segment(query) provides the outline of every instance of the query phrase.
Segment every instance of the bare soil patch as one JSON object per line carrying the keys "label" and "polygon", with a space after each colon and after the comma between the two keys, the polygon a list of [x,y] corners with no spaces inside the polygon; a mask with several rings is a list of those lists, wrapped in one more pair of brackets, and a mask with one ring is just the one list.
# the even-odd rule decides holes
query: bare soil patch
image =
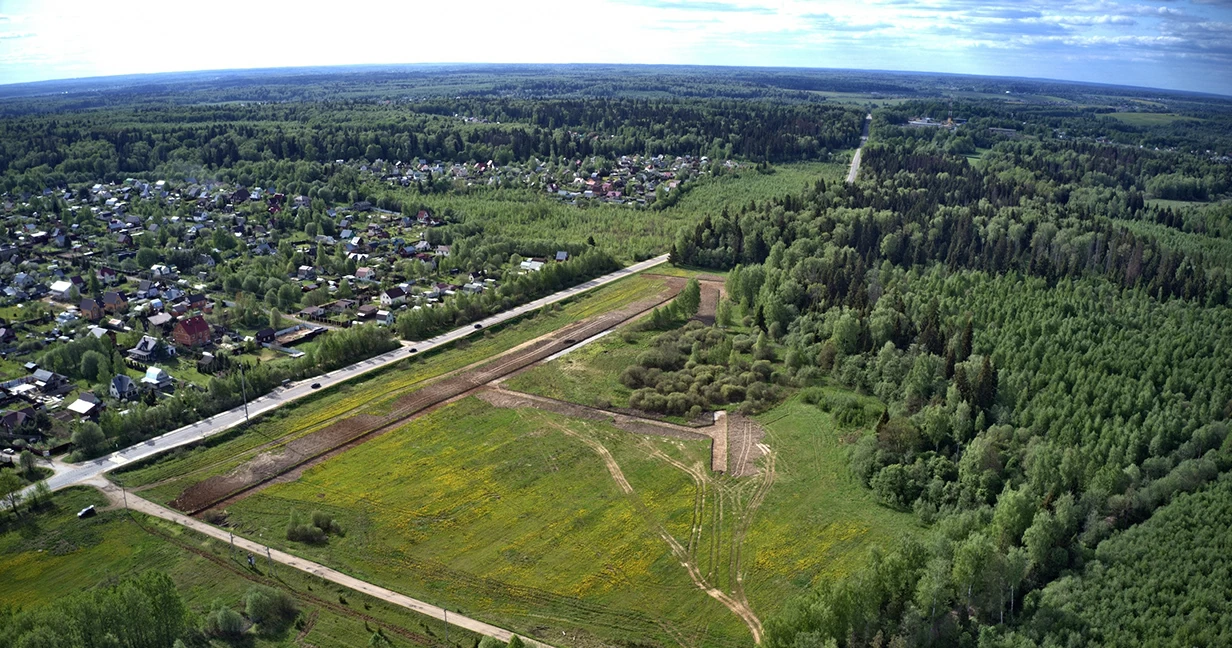
{"label": "bare soil patch", "polygon": [[728,416],[728,439],[730,454],[730,467],[732,476],[741,477],[756,475],[760,472],[755,462],[763,456],[763,450],[759,445],[765,435],[765,430],[755,420],[742,415],[733,413]]}

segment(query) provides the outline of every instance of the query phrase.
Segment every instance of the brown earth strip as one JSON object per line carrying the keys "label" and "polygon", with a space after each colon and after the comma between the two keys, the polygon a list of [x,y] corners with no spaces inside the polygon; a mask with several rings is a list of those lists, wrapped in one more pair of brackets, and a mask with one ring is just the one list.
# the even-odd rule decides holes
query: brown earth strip
{"label": "brown earth strip", "polygon": [[502,377],[572,346],[585,339],[637,317],[673,297],[684,284],[679,279],[653,297],[610,312],[568,325],[488,361],[437,380],[397,400],[391,412],[385,416],[357,415],[340,420],[321,429],[288,442],[277,449],[258,455],[227,474],[211,477],[187,488],[171,503],[172,507],[194,515],[212,507],[233,503],[282,474],[339,450],[346,449],[373,436],[401,427],[408,420],[434,406],[463,395]]}
{"label": "brown earth strip", "polygon": [[758,445],[765,436],[765,432],[755,420],[739,414],[730,414],[728,424],[728,439],[730,444],[731,462],[731,475],[735,477],[743,477],[756,475],[759,471],[756,463],[763,453]]}

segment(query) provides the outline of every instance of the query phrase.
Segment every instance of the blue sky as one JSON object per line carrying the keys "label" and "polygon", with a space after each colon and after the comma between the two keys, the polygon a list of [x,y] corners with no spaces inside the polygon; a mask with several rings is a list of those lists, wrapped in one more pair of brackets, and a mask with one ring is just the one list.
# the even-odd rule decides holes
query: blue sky
{"label": "blue sky", "polygon": [[125,2],[0,0],[0,83],[132,73],[228,68],[423,62],[640,63],[781,66],[925,71],[1066,79],[1232,94],[1232,0],[1109,0],[976,2],[969,0],[583,0],[425,2],[354,0],[319,4],[310,0],[220,0],[208,3],[143,0]]}

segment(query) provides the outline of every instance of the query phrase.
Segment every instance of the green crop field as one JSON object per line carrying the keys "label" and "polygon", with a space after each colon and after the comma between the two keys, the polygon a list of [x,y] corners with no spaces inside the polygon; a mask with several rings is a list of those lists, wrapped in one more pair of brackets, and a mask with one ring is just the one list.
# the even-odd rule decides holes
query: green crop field
{"label": "green crop field", "polygon": [[277,410],[259,419],[246,431],[237,430],[193,448],[184,448],[113,474],[113,480],[130,487],[144,488],[143,496],[162,504],[172,500],[188,485],[228,471],[262,451],[320,429],[342,417],[364,412],[383,413],[395,399],[420,387],[428,380],[485,359],[573,322],[618,308],[658,293],[664,286],[662,278],[634,276],[584,294],[560,306],[502,328],[489,330],[445,351],[416,357]]}
{"label": "green crop field", "polygon": [[[378,625],[400,645],[445,646],[443,624],[280,565],[271,572],[263,559],[254,570],[246,567],[244,555],[230,553],[227,546],[161,520],[120,510],[105,511],[92,518],[78,519],[74,513],[90,503],[102,507],[107,500],[96,490],[79,487],[55,494],[53,508],[15,519],[6,513],[0,523],[0,605],[22,609],[44,605],[75,592],[108,585],[151,569],[164,571],[172,578],[191,611],[202,615],[217,598],[242,612],[242,597],[253,584],[281,587],[297,598],[303,622],[279,635],[250,637],[244,645],[256,648],[280,646],[365,646]],[[456,628],[450,630],[450,646],[471,647],[477,637]],[[422,637],[418,642],[394,627]]]}
{"label": "green crop field", "polygon": [[[578,421],[533,410],[499,409],[470,397],[306,471],[298,481],[275,485],[228,508],[229,520],[241,534],[264,539],[359,577],[485,620],[546,637],[574,636],[573,645],[587,645],[593,640],[724,646],[748,645],[751,637],[737,617],[696,587],[656,530],[663,527],[686,542],[695,500],[690,478],[658,455],[692,466],[708,459],[709,444],[627,434],[603,424]],[[322,547],[281,541],[291,511],[328,510],[346,531]],[[635,491],[624,494],[590,442],[603,444]]]}

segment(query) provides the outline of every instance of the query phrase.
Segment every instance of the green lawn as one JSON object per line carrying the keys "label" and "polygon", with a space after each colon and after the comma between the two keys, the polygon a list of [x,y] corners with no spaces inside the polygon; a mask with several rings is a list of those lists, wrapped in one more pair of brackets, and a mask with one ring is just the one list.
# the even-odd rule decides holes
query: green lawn
{"label": "green lawn", "polygon": [[[582,644],[618,642],[712,646],[748,645],[752,639],[738,618],[695,586],[656,530],[661,526],[686,543],[696,495],[688,476],[654,455],[655,451],[689,465],[708,461],[708,443],[632,435],[599,423],[577,421],[533,410],[497,409],[472,397],[446,407],[309,470],[296,482],[275,485],[228,508],[229,519],[244,535],[260,537],[361,578],[524,632],[545,631],[544,637],[579,636]],[[322,547],[280,541],[291,510],[331,512],[346,531]],[[564,431],[604,444],[636,492],[624,495],[592,446]]]}
{"label": "green lawn", "polygon": [[[241,597],[256,583],[285,589],[298,600],[305,624],[278,636],[256,637],[244,645],[259,647],[315,645],[319,647],[365,645],[378,624],[400,645],[444,645],[435,638],[444,635],[442,623],[278,565],[271,574],[267,563],[261,560],[254,571],[244,564],[245,554],[231,554],[225,545],[161,520],[116,509],[81,521],[74,514],[87,504],[105,505],[106,499],[95,490],[81,487],[56,493],[52,508],[16,519],[6,512],[0,520],[0,604],[23,608],[41,606],[72,593],[114,583],[153,568],[169,574],[192,611],[201,615],[216,598],[242,611]],[[450,645],[469,648],[477,637],[455,628],[450,630]],[[405,632],[422,636],[419,642]]]}
{"label": "green lawn", "polygon": [[341,417],[364,413],[386,414],[394,401],[422,386],[430,379],[483,360],[575,321],[609,311],[658,293],[665,286],[661,278],[634,276],[589,292],[547,312],[498,329],[490,329],[467,340],[465,344],[437,353],[418,356],[275,411],[258,419],[249,430],[231,432],[194,448],[184,448],[162,456],[153,462],[139,464],[113,474],[113,479],[132,487],[153,486],[143,495],[161,503],[170,502],[187,486],[214,475],[225,473],[255,455],[272,442],[280,444],[326,426]]}

